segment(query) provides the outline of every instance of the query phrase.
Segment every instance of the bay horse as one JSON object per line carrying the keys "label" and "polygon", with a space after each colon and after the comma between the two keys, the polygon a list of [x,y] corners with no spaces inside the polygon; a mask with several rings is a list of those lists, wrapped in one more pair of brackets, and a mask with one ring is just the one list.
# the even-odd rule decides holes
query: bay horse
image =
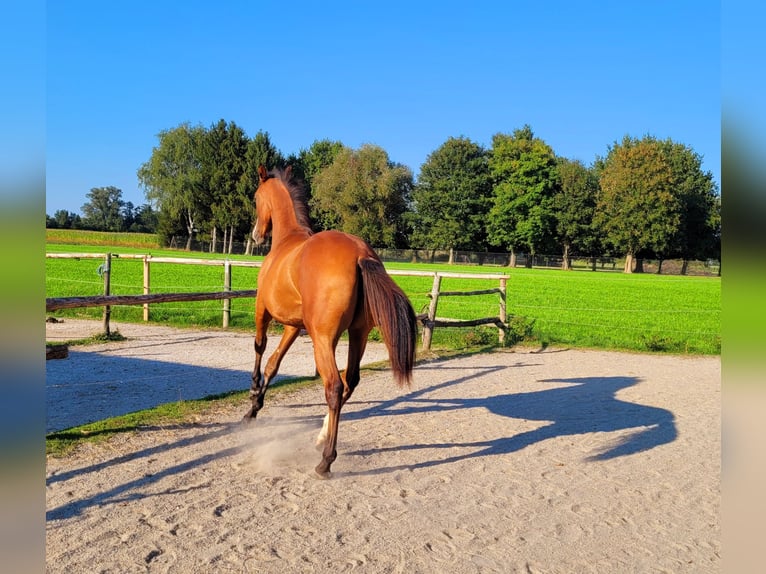
{"label": "bay horse", "polygon": [[[386,272],[380,259],[368,243],[358,237],[337,231],[312,232],[302,188],[293,180],[290,167],[268,171],[262,165],[258,167],[259,181],[254,198],[257,219],[252,234],[255,244],[262,244],[270,232],[271,247],[259,272],[255,312],[255,359],[250,394],[252,405],[243,419],[252,422],[262,407],[267,388],[277,373],[282,359],[303,328],[307,331],[313,343],[316,368],[323,382],[328,412],[317,441],[318,448],[323,444],[322,459],[314,470],[321,478],[329,478],[331,465],[337,457],[338,424],[341,410],[360,381],[360,364],[370,331],[377,325],[387,348],[394,378],[399,387],[410,384],[414,363],[417,333],[416,315],[407,297]],[[261,363],[267,341],[267,330],[272,319],[282,324],[284,331],[277,348],[267,361],[262,376]],[[341,374],[334,358],[339,337],[348,331],[348,357],[345,372]]]}

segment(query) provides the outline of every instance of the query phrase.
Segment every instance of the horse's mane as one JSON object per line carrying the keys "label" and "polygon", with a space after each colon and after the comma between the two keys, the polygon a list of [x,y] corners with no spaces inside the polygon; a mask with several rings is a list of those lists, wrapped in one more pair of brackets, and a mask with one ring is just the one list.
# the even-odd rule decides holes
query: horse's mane
{"label": "horse's mane", "polygon": [[279,179],[287,189],[291,198],[296,218],[299,224],[311,232],[311,225],[306,195],[305,183],[293,175],[292,168],[274,168],[268,172],[269,177],[273,177]]}

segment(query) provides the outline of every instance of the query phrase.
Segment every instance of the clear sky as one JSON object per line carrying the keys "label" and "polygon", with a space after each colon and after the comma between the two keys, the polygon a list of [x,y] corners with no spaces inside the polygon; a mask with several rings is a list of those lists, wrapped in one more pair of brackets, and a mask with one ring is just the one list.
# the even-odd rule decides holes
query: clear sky
{"label": "clear sky", "polygon": [[115,3],[75,0],[47,3],[46,212],[51,215],[60,208],[79,213],[91,187],[116,186],[123,191],[123,200],[139,205],[147,202],[135,172],[150,157],[159,132],[186,122],[208,126],[220,119],[237,123],[251,137],[263,129],[285,156],[307,148],[317,139],[332,139],[356,148],[368,142],[385,148],[391,160],[409,166],[416,177],[425,158],[451,136],[465,136],[489,149],[493,133],[508,133],[527,124],[560,155],[590,163],[626,134],[637,137],[648,134],[686,144],[703,156],[703,165],[720,185],[721,32],[720,3],[707,0],[550,2],[419,2],[415,0],[378,2],[136,1]]}

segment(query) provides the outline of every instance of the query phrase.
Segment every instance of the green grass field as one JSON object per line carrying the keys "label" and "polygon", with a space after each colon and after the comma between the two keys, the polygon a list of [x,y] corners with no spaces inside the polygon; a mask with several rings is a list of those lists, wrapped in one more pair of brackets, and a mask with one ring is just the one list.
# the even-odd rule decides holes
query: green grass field
{"label": "green grass field", "polygon": [[159,246],[156,235],[143,233],[111,232],[103,232],[66,229],[46,229],[46,243],[53,243],[74,244],[78,245],[78,249],[83,246],[112,246],[119,245],[121,249],[127,247],[143,249],[157,249]]}
{"label": "green grass field", "polygon": [[[568,271],[537,269],[391,263],[388,269],[508,274],[507,307],[513,334],[525,335],[531,344],[687,354],[721,354],[721,278],[648,275],[628,275],[606,271]],[[48,454],[63,456],[83,440],[104,440],[111,436],[157,422],[179,421],[219,400],[242,402],[247,392],[239,392],[227,397],[178,402],[49,435],[45,441]],[[102,295],[103,282],[97,271],[104,259],[46,259],[46,297]],[[221,254],[188,253],[158,248],[147,239],[115,234],[110,245],[108,239],[85,236],[90,244],[68,242],[78,238],[66,235],[53,237],[49,234],[48,252],[144,254],[159,256],[223,259]],[[223,289],[223,266],[212,266],[152,263],[151,272],[152,293],[218,291]],[[173,326],[221,327],[222,301],[152,304],[150,321]],[[472,352],[498,343],[494,326],[469,329],[436,328],[432,345],[441,353]],[[497,315],[499,298],[496,294],[473,297],[441,297],[436,316],[463,319]],[[144,275],[141,260],[112,258],[111,294],[141,294]],[[432,277],[394,276],[395,281],[404,289],[418,313],[428,308]],[[253,331],[253,299],[233,299],[232,303],[232,328]],[[474,290],[498,287],[498,280],[442,279],[442,291]],[[232,290],[257,288],[257,268],[233,267]],[[141,307],[113,306],[111,315],[116,322],[142,322]],[[53,316],[101,318],[102,307],[55,312]],[[231,255],[231,260],[255,258]],[[298,384],[315,384],[312,379]],[[295,386],[292,380],[285,388]]]}
{"label": "green grass field", "polygon": [[[505,273],[511,276],[507,286],[507,311],[515,328],[522,331],[531,327],[530,339],[539,344],[672,353],[720,354],[721,278],[674,276],[583,271],[395,263],[386,266],[390,269],[413,269],[470,273]],[[46,263],[46,297],[103,295],[103,281],[96,272],[103,259],[48,259]],[[223,289],[223,266],[209,266],[154,263],[151,269],[152,293],[218,291]],[[222,301],[157,304],[151,306],[151,321],[169,325],[216,327],[222,322]],[[499,299],[496,294],[472,297],[440,297],[437,317],[467,319],[497,315]],[[497,343],[496,330],[493,326],[469,329],[435,329],[434,347],[456,348]],[[163,256],[223,259],[222,254],[206,254],[123,246],[115,247],[48,243],[47,252],[144,253]],[[111,294],[138,294],[142,292],[142,265],[140,260],[112,259]],[[427,309],[432,282],[430,277],[394,276],[395,281],[406,291],[417,313]],[[231,303],[231,326],[236,329],[253,330],[253,299],[233,299]],[[442,291],[476,290],[498,286],[498,281],[443,278]],[[233,267],[232,290],[257,288],[257,268]],[[141,322],[143,313],[139,306],[112,307],[114,321]],[[101,307],[56,312],[54,316],[102,317]],[[233,256],[229,259],[255,259],[247,256]]]}

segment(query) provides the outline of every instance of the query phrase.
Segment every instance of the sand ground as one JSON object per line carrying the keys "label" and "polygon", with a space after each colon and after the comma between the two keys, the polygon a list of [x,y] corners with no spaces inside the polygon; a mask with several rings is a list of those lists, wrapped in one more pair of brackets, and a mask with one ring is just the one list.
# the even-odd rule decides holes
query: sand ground
{"label": "sand ground", "polygon": [[[360,386],[342,413],[333,479],[319,481],[312,472],[320,457],[313,444],[326,409],[320,387],[269,397],[255,425],[244,428],[238,423],[247,405],[228,407],[180,426],[146,428],[47,462],[46,571],[51,572],[394,572],[423,573],[720,572],[720,541],[720,358],[663,356],[568,349],[524,350],[515,349],[419,364],[410,389],[396,388],[387,369],[364,371]],[[201,380],[214,378],[219,386],[247,389],[252,361],[252,338],[242,334],[119,325],[130,341],[72,349],[69,359],[47,362],[48,410],[81,412],[91,398],[111,395],[110,407],[119,408],[121,396],[151,395],[155,385],[189,399],[187,384],[208,392]],[[311,341],[299,341],[283,363],[285,374],[312,374]],[[95,327],[92,321],[48,325],[48,340],[72,338],[66,332]],[[80,406],[69,410],[64,403],[74,395],[53,390],[79,384]],[[371,345],[368,362],[386,355],[379,345]],[[59,414],[54,427],[68,421]]]}

